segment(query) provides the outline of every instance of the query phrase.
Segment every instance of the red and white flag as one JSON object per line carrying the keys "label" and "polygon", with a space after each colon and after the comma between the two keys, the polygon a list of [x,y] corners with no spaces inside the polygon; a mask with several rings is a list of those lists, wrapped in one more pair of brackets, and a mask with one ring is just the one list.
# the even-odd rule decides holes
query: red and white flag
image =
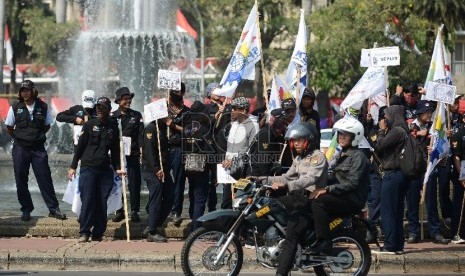
{"label": "red and white flag", "polygon": [[4,47],[6,50],[6,61],[9,66],[10,70],[13,70],[13,49],[9,33],[8,27],[9,26],[5,25],[5,34]]}
{"label": "red and white flag", "polygon": [[180,10],[178,8],[177,13],[177,20],[176,27],[178,32],[186,32],[192,37],[195,39],[197,39],[197,33],[195,29],[191,27],[187,20]]}

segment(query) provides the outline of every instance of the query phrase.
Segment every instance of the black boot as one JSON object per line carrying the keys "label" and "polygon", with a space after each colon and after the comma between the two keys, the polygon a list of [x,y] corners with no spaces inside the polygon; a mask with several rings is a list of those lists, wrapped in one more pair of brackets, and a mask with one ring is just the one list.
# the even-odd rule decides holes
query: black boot
{"label": "black boot", "polygon": [[311,251],[313,254],[326,255],[330,255],[332,252],[333,245],[331,240],[324,239],[322,240],[317,240],[311,247]]}

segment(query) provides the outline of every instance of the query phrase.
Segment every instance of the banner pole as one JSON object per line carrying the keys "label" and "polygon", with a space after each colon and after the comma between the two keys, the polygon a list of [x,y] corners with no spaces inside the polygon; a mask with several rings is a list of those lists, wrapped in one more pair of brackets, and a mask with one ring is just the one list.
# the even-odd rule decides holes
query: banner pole
{"label": "banner pole", "polygon": [[[130,232],[128,214],[127,198],[126,185],[126,176],[122,174],[122,184],[123,200],[123,204],[125,216],[125,224],[127,241],[129,244],[130,240]],[[120,130],[119,128],[120,134],[120,158],[121,168],[125,168],[124,155],[124,146],[122,132],[122,121],[120,118]]]}

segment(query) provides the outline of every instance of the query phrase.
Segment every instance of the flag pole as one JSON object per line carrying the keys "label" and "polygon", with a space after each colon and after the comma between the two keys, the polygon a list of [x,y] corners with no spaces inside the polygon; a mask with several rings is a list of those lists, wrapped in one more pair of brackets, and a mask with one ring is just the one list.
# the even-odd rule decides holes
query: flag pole
{"label": "flag pole", "polygon": [[261,48],[260,54],[261,58],[260,59],[261,63],[261,67],[263,84],[263,97],[265,98],[266,110],[267,112],[268,108],[268,102],[267,91],[265,73],[265,68],[263,55],[263,51],[261,39],[261,33],[259,19],[258,5],[257,0],[255,2],[255,6],[257,10],[256,12],[257,16],[258,17],[256,21],[258,33],[257,32],[258,39],[258,43],[260,50]]}
{"label": "flag pole", "polygon": [[[126,183],[126,177],[127,176],[123,175],[121,176],[122,180],[122,184],[123,200],[123,204],[125,216],[125,224],[127,241],[129,244],[130,240],[130,231],[129,227],[128,210],[127,202]],[[122,133],[122,120],[120,119],[119,118],[120,124],[119,132],[120,136],[120,158],[121,168],[125,168],[124,155],[124,145]]]}
{"label": "flag pole", "polygon": [[[159,119],[155,120],[157,133],[158,149],[159,154],[160,166],[161,170],[164,172],[163,164],[162,159],[161,149],[160,142],[160,136],[159,131],[160,133],[159,129],[158,120]],[[164,184],[164,173],[163,175],[162,181]]]}

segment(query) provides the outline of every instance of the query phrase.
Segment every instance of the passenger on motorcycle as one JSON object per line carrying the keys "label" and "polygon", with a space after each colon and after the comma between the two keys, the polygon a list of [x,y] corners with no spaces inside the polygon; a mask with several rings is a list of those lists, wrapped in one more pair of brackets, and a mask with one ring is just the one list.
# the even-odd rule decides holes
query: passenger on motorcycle
{"label": "passenger on motorcycle", "polygon": [[332,243],[330,233],[330,221],[336,216],[342,217],[357,213],[363,208],[367,199],[369,182],[368,159],[362,151],[358,150],[358,146],[364,134],[364,129],[362,124],[354,118],[343,118],[336,122],[333,127],[337,132],[339,145],[342,149],[339,155],[335,156],[329,163],[329,170],[328,185],[324,188],[317,189],[311,194],[310,198],[312,198],[311,208],[315,225],[315,229],[317,241],[312,247],[313,253],[330,254],[332,249]]}
{"label": "passenger on motorcycle", "polygon": [[302,122],[289,127],[285,135],[285,139],[289,141],[291,149],[296,151],[297,155],[287,173],[281,176],[269,177],[268,183],[272,183],[272,189],[276,190],[287,188],[290,194],[277,198],[289,211],[290,215],[286,230],[286,237],[282,245],[282,250],[276,275],[286,275],[292,267],[296,252],[297,246],[311,222],[309,215],[311,204],[309,196],[316,187],[323,190],[326,185],[328,172],[328,164],[323,153],[315,148],[318,141],[318,133],[315,126]]}

